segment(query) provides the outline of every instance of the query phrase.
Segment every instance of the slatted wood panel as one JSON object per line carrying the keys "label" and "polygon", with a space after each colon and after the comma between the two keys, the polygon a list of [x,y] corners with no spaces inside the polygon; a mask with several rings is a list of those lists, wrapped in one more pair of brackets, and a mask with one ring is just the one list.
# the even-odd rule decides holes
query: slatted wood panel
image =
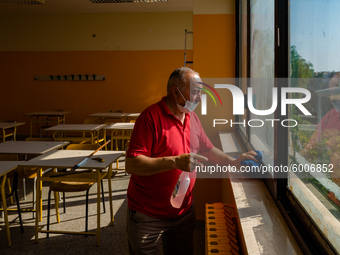
{"label": "slatted wood panel", "polygon": [[239,250],[237,238],[237,232],[235,220],[235,216],[230,213],[228,207],[233,209],[233,207],[222,203],[215,203],[213,204],[206,204],[206,218],[205,216],[206,224],[206,255],[212,255],[216,254],[223,255],[239,255]]}

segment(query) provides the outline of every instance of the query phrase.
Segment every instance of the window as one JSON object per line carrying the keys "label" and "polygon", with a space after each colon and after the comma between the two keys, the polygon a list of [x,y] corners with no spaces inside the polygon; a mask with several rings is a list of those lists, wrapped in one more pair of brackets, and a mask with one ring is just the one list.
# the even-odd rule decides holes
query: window
{"label": "window", "polygon": [[[289,118],[296,119],[299,124],[289,130],[289,164],[296,166],[298,171],[289,175],[289,187],[294,195],[309,214],[318,227],[338,252],[340,252],[339,236],[340,232],[340,153],[340,100],[340,77],[339,73],[340,69],[340,34],[338,29],[340,25],[338,14],[340,10],[340,2],[336,0],[322,1],[311,0],[307,2],[300,0],[292,0],[290,4],[290,24],[289,28],[290,40],[290,86],[304,88],[311,92],[311,99],[304,105],[311,115],[307,117],[295,107],[290,107]],[[300,95],[292,95],[297,98]]]}
{"label": "window", "polygon": [[[252,89],[252,102],[254,108],[258,110],[266,110],[271,108],[272,102],[272,90],[274,86],[274,49],[274,23],[274,2],[266,0],[259,0],[257,1],[250,1],[250,82],[250,86]],[[251,114],[247,124],[251,126],[250,131],[250,142],[252,146],[258,150],[262,151],[263,159],[263,163],[273,165],[273,156],[272,152],[274,148],[274,129],[271,122],[266,121],[266,119],[274,119],[274,114],[264,116],[260,115]],[[259,122],[258,120],[262,120],[263,122]]]}
{"label": "window", "polygon": [[[340,0],[294,0],[288,1],[252,0],[239,0],[237,4],[238,8],[238,60],[237,77],[240,78],[238,84],[246,95],[247,87],[251,87],[253,107],[258,110],[269,110],[272,105],[272,90],[276,87],[279,92],[282,87],[303,88],[310,92],[312,98],[302,105],[312,114],[308,116],[295,106],[289,105],[286,116],[280,115],[280,97],[278,97],[278,108],[274,114],[263,116],[253,114],[248,110],[246,115],[239,116],[238,121],[242,123],[245,119],[246,126],[239,124],[237,128],[238,133],[245,138],[247,148],[252,148],[264,152],[263,163],[267,165],[282,165],[293,167],[295,172],[280,174],[271,174],[265,181],[274,199],[283,209],[282,211],[300,233],[300,237],[306,242],[309,249],[317,253],[340,253],[340,76],[340,38],[338,13],[340,13]],[[288,128],[277,125],[275,129],[266,119],[280,119],[295,119],[298,125]],[[265,125],[258,127],[248,125],[252,119],[262,120]],[[289,93],[289,98],[300,99],[305,97],[302,93]]]}

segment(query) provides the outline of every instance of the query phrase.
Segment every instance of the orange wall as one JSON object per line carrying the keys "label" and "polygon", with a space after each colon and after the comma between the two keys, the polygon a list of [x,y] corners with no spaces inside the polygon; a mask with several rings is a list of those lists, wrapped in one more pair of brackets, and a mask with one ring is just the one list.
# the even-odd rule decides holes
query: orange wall
{"label": "orange wall", "polygon": [[[24,113],[38,111],[46,111],[52,109],[64,109],[72,112],[66,116],[66,123],[82,123],[87,116],[92,113],[119,109],[125,112],[140,112],[149,105],[158,101],[166,94],[166,86],[168,77],[174,69],[183,65],[183,50],[153,50],[148,51],[37,51],[24,52],[20,51],[0,51],[0,70],[2,91],[0,104],[1,118],[27,122],[24,126],[18,127],[18,135],[29,135],[29,117],[21,115]],[[107,76],[105,81],[34,81],[34,75],[70,75],[73,74],[98,74]],[[188,59],[192,59],[192,50],[188,50]]]}
{"label": "orange wall", "polygon": [[194,46],[193,44],[194,52],[194,56],[195,70],[199,72],[202,78],[214,78],[235,77],[235,15],[229,14],[201,14],[199,15],[194,15]]}
{"label": "orange wall", "polygon": [[[210,82],[214,82],[215,78],[217,83],[218,78],[230,78],[235,77],[235,15],[231,14],[202,14],[198,15],[194,15],[194,62],[195,70],[199,72],[204,82],[205,78]],[[223,99],[223,107],[214,107],[212,100],[208,100],[208,110],[210,110],[206,116],[201,117],[206,120],[202,122],[205,131],[214,144],[219,146],[219,142],[218,131],[229,131],[233,130],[230,126],[224,125],[219,125],[213,128],[212,123],[212,119],[219,119],[223,118],[228,119],[234,119],[232,112],[232,100],[231,93],[223,91],[219,91],[220,94],[227,94]],[[214,87],[214,83],[208,83]]]}

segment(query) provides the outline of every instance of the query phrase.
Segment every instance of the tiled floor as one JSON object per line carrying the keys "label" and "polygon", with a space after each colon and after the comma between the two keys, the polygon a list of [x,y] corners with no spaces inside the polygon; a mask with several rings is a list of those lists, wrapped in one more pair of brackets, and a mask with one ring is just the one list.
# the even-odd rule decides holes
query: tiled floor
{"label": "tiled floor", "polygon": [[[128,253],[125,229],[125,222],[127,202],[126,194],[129,178],[123,172],[119,172],[112,181],[113,193],[113,206],[115,223],[112,227],[109,222],[109,200],[107,184],[107,180],[104,181],[106,208],[106,213],[101,213],[101,243],[100,247],[96,247],[96,237],[92,236],[87,237],[75,235],[70,235],[50,234],[50,238],[46,238],[45,234],[39,234],[39,243],[34,243],[34,226],[35,222],[31,212],[22,213],[25,233],[21,234],[17,212],[9,212],[12,247],[7,247],[7,240],[4,225],[4,219],[0,217],[0,254],[85,254],[112,254],[123,255]],[[66,214],[62,213],[62,202],[60,206],[60,213],[61,223],[57,224],[55,215],[54,204],[54,200],[51,201],[51,222],[50,229],[59,230],[85,231],[85,192],[80,193],[68,193],[66,196]],[[90,189],[89,204],[89,231],[95,231],[96,227],[96,188],[95,186]],[[204,222],[197,222],[197,226],[195,230],[195,254],[199,255],[204,254]],[[22,191],[19,191],[19,197],[23,208],[28,208],[31,206],[32,196],[33,180],[26,180],[28,195],[25,201],[22,197]],[[43,186],[43,221],[39,224],[46,229],[47,213],[48,182]],[[10,207],[15,208],[15,204]],[[21,189],[20,183],[18,188]]]}

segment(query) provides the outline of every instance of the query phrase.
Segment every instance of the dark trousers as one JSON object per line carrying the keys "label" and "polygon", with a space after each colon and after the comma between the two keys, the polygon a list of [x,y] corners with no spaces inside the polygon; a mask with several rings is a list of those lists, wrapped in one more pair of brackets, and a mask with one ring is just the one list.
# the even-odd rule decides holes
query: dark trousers
{"label": "dark trousers", "polygon": [[163,255],[181,255],[179,254],[190,255],[194,253],[193,234],[196,220],[195,217],[195,206],[193,205],[185,214],[178,218],[174,219],[163,219],[151,217],[136,211],[130,210],[128,207],[127,214],[127,233],[129,248],[129,255],[149,254],[158,255],[162,254],[163,249]]}

